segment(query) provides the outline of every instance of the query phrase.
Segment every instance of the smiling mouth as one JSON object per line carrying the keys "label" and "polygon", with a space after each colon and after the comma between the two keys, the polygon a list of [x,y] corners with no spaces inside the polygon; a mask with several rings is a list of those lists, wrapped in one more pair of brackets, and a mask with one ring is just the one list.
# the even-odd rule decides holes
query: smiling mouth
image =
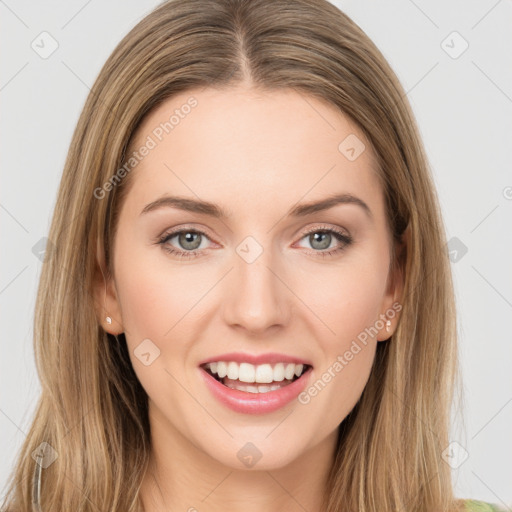
{"label": "smiling mouth", "polygon": [[[223,385],[229,388],[250,393],[266,393],[280,389],[289,385],[300,378],[313,367],[307,364],[301,365],[294,365],[294,372],[292,378],[285,378],[290,376],[291,368],[288,368],[288,373],[285,377],[282,372],[276,371],[271,378],[267,373],[266,377],[258,377],[241,380],[239,378],[233,379],[228,377],[228,375],[219,376],[216,371],[211,371],[210,362],[200,367],[212,377]],[[213,369],[218,370],[217,365]],[[274,381],[274,376],[278,379]],[[252,382],[247,382],[247,380],[252,380]]]}

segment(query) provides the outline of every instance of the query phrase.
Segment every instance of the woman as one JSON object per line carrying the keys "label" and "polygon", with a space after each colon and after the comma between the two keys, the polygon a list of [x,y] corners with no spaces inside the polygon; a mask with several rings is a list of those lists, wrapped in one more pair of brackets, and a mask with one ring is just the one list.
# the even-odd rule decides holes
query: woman
{"label": "woman", "polygon": [[455,308],[442,219],[423,147],[402,87],[377,48],[347,16],[325,1],[176,0],[162,4],[123,39],[106,63],[92,89],[77,126],[66,163],[49,236],[56,249],[45,260],[37,299],[35,330],[36,359],[43,389],[34,419],[13,475],[5,510],[143,511],[182,510],[436,511],[499,510],[495,505],[454,498],[448,459],[450,406],[457,377]]}

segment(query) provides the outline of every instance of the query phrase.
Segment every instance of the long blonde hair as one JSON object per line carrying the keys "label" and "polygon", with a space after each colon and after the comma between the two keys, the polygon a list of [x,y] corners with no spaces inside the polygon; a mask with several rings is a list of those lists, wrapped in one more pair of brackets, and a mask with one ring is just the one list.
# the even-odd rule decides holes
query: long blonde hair
{"label": "long blonde hair", "polygon": [[[289,89],[327,101],[359,124],[378,158],[388,220],[394,242],[405,242],[404,252],[393,251],[392,265],[404,275],[402,309],[397,328],[390,341],[379,343],[372,371],[360,400],[340,426],[337,448],[325,495],[325,511],[396,511],[435,512],[458,510],[459,501],[454,498],[449,465],[441,457],[449,442],[450,416],[455,387],[460,378],[457,359],[455,307],[450,265],[445,248],[445,233],[435,189],[416,123],[402,86],[379,50],[352,20],[326,0],[171,0],[160,5],[127,34],[106,62],[90,92],[76,127],[64,169],[49,235],[54,248],[44,261],[35,309],[34,346],[37,369],[42,387],[34,418],[10,479],[5,510],[16,512],[32,511],[34,475],[41,471],[40,510],[141,512],[139,489],[148,464],[150,441],[146,394],[132,369],[123,334],[115,338],[100,327],[92,287],[101,254],[111,276],[111,251],[119,211],[136,169],[99,199],[97,192],[126,161],[133,135],[146,114],[165,99],[185,90],[200,87],[227,88],[244,80],[266,90]],[[40,460],[52,461],[56,454],[56,460],[41,470]]]}

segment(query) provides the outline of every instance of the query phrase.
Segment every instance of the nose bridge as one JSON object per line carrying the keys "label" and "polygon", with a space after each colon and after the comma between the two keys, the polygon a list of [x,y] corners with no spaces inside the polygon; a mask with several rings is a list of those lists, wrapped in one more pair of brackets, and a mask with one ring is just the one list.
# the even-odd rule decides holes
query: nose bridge
{"label": "nose bridge", "polygon": [[225,312],[227,322],[232,325],[240,325],[251,331],[262,331],[274,325],[287,323],[288,318],[288,309],[286,294],[286,288],[276,275],[280,274],[276,256],[269,245],[263,248],[263,244],[252,237],[248,237],[237,246],[233,259],[234,268],[231,276]]}

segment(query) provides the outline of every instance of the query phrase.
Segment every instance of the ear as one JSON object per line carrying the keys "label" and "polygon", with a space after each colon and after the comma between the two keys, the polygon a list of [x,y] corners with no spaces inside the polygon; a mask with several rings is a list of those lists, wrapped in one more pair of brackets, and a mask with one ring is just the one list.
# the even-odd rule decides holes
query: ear
{"label": "ear", "polygon": [[[107,278],[107,274],[104,254],[98,239],[96,254],[96,263],[94,272],[93,287],[94,303],[98,321],[105,331],[114,335],[120,334],[124,331],[120,306],[113,277]],[[107,322],[106,317],[110,317],[111,323]]]}
{"label": "ear", "polygon": [[[402,301],[403,299],[404,281],[405,279],[403,267],[410,236],[410,226],[408,226],[402,235],[401,240],[395,247],[396,257],[396,265],[391,267],[388,279],[388,284],[385,297],[384,296],[381,308],[381,313],[379,317],[383,322],[383,326],[379,331],[377,338],[378,341],[384,341],[390,338],[396,329],[397,325],[403,305]],[[386,330],[386,322],[390,320],[389,331]]]}

